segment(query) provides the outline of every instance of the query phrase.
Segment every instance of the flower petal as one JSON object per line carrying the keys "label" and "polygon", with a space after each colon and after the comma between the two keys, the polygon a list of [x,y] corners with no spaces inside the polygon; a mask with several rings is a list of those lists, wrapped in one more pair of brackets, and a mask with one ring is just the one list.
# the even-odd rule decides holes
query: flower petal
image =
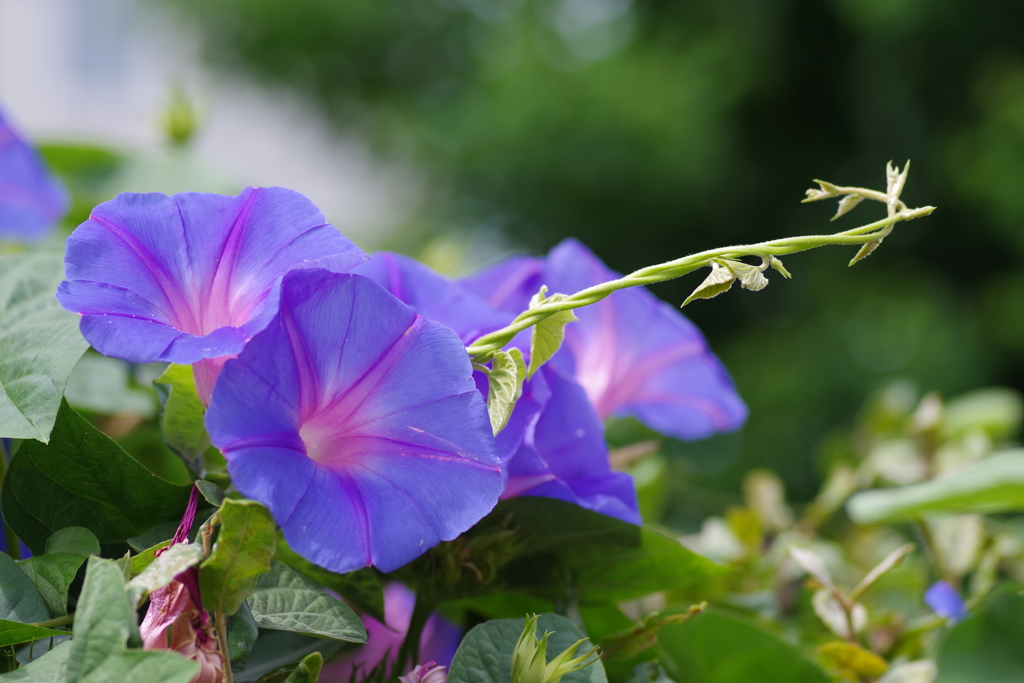
{"label": "flower petal", "polygon": [[369,277],[427,319],[437,321],[453,329],[462,341],[468,344],[483,334],[501,328],[510,322],[514,316],[503,313],[467,290],[459,284],[448,279],[415,260],[402,255],[386,252],[380,252],[371,256],[369,261],[355,268],[352,272]]}
{"label": "flower petal", "polygon": [[361,251],[329,225],[315,206],[300,194],[281,188],[248,188],[236,197],[198,193],[174,195],[125,193],[96,207],[89,218],[69,237],[65,261],[67,279],[57,293],[63,307],[83,314],[82,334],[102,353],[139,362],[159,361],[193,363],[203,359],[237,354],[248,338],[263,328],[276,311],[275,282],[290,269],[320,267],[343,273],[366,258]]}
{"label": "flower petal", "polygon": [[590,404],[582,387],[553,368],[546,366],[529,383],[545,382],[550,393],[536,422],[508,464],[508,486],[502,498],[524,495],[554,497],[636,524],[641,522],[633,479],[629,475],[611,470],[601,422]]}
{"label": "flower petal", "polygon": [[946,581],[941,580],[934,583],[926,592],[924,598],[925,603],[938,615],[954,621],[959,621],[969,616],[964,602],[955,587]]}
{"label": "flower petal", "polygon": [[[341,656],[326,664],[321,675],[321,681],[349,681],[353,672],[357,667],[363,676],[387,658],[390,665],[394,663],[410,623],[415,604],[415,593],[399,582],[393,581],[384,586],[384,596],[386,625],[367,615],[363,615],[362,619],[368,635],[366,644]],[[446,666],[453,660],[462,636],[462,630],[439,613],[433,613],[427,620],[420,641],[420,658],[429,659]]]}
{"label": "flower petal", "polygon": [[39,154],[13,130],[0,111],[0,237],[8,236],[27,241],[40,240],[67,212],[69,205],[69,196],[62,184],[48,172]]}
{"label": "flower petal", "polygon": [[487,269],[466,278],[461,281],[467,290],[482,298],[493,307],[517,315],[526,309],[533,294],[537,293],[542,285],[546,284],[543,280],[543,260],[526,256],[512,256]]}
{"label": "flower petal", "polygon": [[423,319],[366,277],[309,270],[292,272],[284,277],[279,314],[249,342],[238,358],[225,363],[206,417],[212,441],[224,452],[234,482],[242,493],[269,506],[292,548],[309,560],[332,571],[345,572],[372,564],[387,572],[398,568],[439,542],[455,538],[491,510],[503,487],[484,402],[476,389],[465,348],[453,332],[439,323]]}
{"label": "flower petal", "polygon": [[[552,370],[527,382],[507,425],[496,437],[496,453],[502,464],[507,485],[503,499],[521,494],[554,497],[635,523],[640,521],[632,478],[625,474],[611,471],[601,423],[581,387]],[[508,323],[514,315],[526,307],[534,285],[539,289],[540,260],[524,257],[516,257],[468,282],[467,286],[491,292],[488,303],[409,258],[377,254],[357,272],[375,272],[375,279],[421,314],[459,330],[474,330],[474,334],[459,334],[463,341],[470,341],[479,331],[486,332]],[[482,373],[476,373],[477,387],[483,396],[487,396],[487,381]],[[509,307],[510,313],[498,313],[488,304]]]}

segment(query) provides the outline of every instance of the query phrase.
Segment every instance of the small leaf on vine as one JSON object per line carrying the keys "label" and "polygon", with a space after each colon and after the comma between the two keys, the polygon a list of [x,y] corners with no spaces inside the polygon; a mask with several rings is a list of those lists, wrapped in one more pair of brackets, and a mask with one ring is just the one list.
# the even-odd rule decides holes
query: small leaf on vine
{"label": "small leaf on vine", "polygon": [[728,260],[723,260],[726,266],[740,282],[743,288],[753,291],[759,291],[765,287],[768,283],[767,279],[763,274],[764,264],[760,267],[747,264],[740,261]]}
{"label": "small leaf on vine", "polygon": [[681,307],[684,307],[696,299],[710,299],[730,289],[736,277],[730,269],[714,261],[711,263],[712,271],[708,276],[683,303]]}
{"label": "small leaf on vine", "polygon": [[[557,352],[563,342],[565,325],[578,319],[571,310],[566,310],[555,313],[537,323],[532,330],[530,349],[530,361],[526,377],[531,379],[535,372]],[[555,294],[546,297],[547,288],[543,285],[539,292],[532,297],[529,308],[534,308],[539,305],[564,300],[567,296],[563,294]]]}
{"label": "small leaf on vine", "polygon": [[871,254],[882,242],[882,238],[871,242],[865,243],[850,262],[849,265],[851,266],[862,260]]}
{"label": "small leaf on vine", "polygon": [[837,219],[850,211],[863,201],[864,197],[860,195],[850,194],[852,195],[846,195],[840,202],[837,212],[831,220],[833,221]]}
{"label": "small leaf on vine", "polygon": [[487,407],[493,433],[498,434],[506,425],[522,389],[522,383],[526,372],[521,353],[518,349],[512,349],[518,356],[513,356],[512,352],[500,351],[495,353],[492,363],[492,367],[488,373],[488,390]]}

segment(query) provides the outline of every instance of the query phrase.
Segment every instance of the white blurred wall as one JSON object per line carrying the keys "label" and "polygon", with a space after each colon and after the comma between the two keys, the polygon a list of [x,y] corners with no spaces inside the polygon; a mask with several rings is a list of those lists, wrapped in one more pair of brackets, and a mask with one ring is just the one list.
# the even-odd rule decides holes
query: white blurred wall
{"label": "white blurred wall", "polygon": [[[324,211],[330,221],[363,246],[371,248],[416,208],[418,184],[410,171],[376,161],[365,146],[330,129],[314,110],[289,92],[268,90],[238,76],[213,73],[200,64],[198,39],[171,16],[157,10],[147,0],[0,0],[0,106],[22,131],[37,140],[99,142],[125,151],[137,160],[131,175],[120,179],[118,190],[177,192],[185,189],[234,192],[246,185],[281,185],[305,193]],[[159,121],[174,82],[182,83],[202,110],[203,126],[186,159],[168,151]]]}

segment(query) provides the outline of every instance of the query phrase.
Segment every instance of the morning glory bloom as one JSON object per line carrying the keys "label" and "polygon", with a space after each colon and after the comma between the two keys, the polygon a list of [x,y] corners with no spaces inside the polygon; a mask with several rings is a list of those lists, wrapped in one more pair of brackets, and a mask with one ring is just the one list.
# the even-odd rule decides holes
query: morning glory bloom
{"label": "morning glory bloom", "polygon": [[[601,422],[580,385],[552,367],[547,366],[524,385],[523,392],[505,428],[496,436],[496,451],[506,483],[504,498],[522,495],[553,497],[634,523],[641,522],[632,477],[611,470]],[[449,326],[467,343],[510,322],[514,315],[497,311],[460,285],[438,274],[411,258],[389,253],[378,253],[352,271],[372,278],[425,317]],[[477,386],[484,397],[488,394],[487,378],[481,373],[476,373]]]}
{"label": "morning glory bloom", "polygon": [[[739,428],[748,413],[724,367],[711,352],[698,328],[673,307],[659,300],[644,288],[636,287],[616,292],[599,303],[573,311],[580,320],[566,326],[564,345],[551,362],[564,373],[575,378],[584,389],[602,419],[612,416],[633,416],[656,431],[676,438],[692,440]],[[619,277],[578,241],[569,238],[553,249],[546,258],[514,257],[463,281],[467,288],[486,299],[492,305],[513,314],[525,310],[531,296],[546,284],[549,292],[571,294],[588,287]]]}
{"label": "morning glory bloom", "polygon": [[63,218],[69,208],[69,197],[62,184],[49,173],[41,157],[11,126],[0,110],[0,239],[11,238],[22,241],[34,241],[45,237],[51,228]]}
{"label": "morning glory bloom", "polygon": [[[402,583],[393,581],[385,585],[383,591],[384,599],[385,623],[381,623],[371,616],[362,614],[361,618],[367,633],[367,642],[355,649],[344,653],[326,664],[321,674],[321,681],[350,681],[353,673],[358,670],[363,677],[387,659],[390,667],[394,663],[410,625],[415,605],[416,594]],[[419,650],[422,660],[429,660],[443,668],[450,664],[458,648],[463,630],[435,611],[428,619],[420,637]],[[429,683],[439,677],[434,673],[434,679],[428,679],[423,683]]]}
{"label": "morning glory bloom", "polygon": [[969,616],[964,602],[955,587],[946,581],[940,580],[932,585],[926,592],[924,598],[925,603],[939,616],[944,617],[954,622],[959,621]]}
{"label": "morning glory bloom", "polygon": [[206,404],[222,363],[240,352],[249,338],[265,327],[277,310],[280,277],[292,269],[316,267],[345,273],[366,258],[362,251],[326,222],[321,212],[304,195],[282,188],[248,188],[236,197],[202,193],[185,193],[170,197],[157,193],[124,193],[96,207],[89,218],[68,239],[65,260],[66,278],[56,295],[65,308],[82,314],[81,331],[92,346],[105,355],[137,362],[165,362],[194,365],[197,389]]}
{"label": "morning glory bloom", "polygon": [[484,334],[498,329],[511,322],[514,316],[496,309],[481,298],[408,256],[387,252],[378,252],[351,272],[369,277],[426,318],[440,322],[453,329],[462,341],[468,344]]}
{"label": "morning glory bloom", "polygon": [[304,268],[284,276],[277,315],[222,369],[205,418],[211,441],[224,453],[234,485],[244,495],[268,506],[292,548],[309,561],[335,572],[348,572],[371,564],[386,572],[399,568],[439,542],[455,538],[492,510],[502,491],[502,480],[485,405],[473,380],[471,365],[462,343],[448,327],[425,319],[366,277]]}
{"label": "morning glory bloom", "polygon": [[529,402],[539,403],[541,407],[526,428],[515,452],[509,460],[506,468],[507,484],[502,498],[526,495],[556,498],[635,524],[640,524],[641,520],[633,478],[626,473],[613,471],[610,466],[608,448],[604,439],[603,424],[591,405],[583,388],[551,366],[544,366],[524,388],[524,410],[530,410]]}

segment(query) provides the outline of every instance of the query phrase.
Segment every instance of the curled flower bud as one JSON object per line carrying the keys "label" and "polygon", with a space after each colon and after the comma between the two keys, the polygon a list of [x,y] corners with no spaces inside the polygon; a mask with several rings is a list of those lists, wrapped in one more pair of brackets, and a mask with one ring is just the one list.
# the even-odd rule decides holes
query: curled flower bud
{"label": "curled flower bud", "polygon": [[[140,629],[144,650],[165,649],[172,650],[200,664],[200,669],[190,683],[220,683],[224,678],[225,659],[218,646],[218,640],[213,630],[209,614],[203,609],[198,582],[198,573],[194,566],[176,576],[170,584],[150,593],[150,604]],[[198,488],[193,487],[189,503],[171,545],[188,542],[187,537],[195,517],[198,501]],[[158,556],[164,552],[165,548],[157,551]]]}
{"label": "curled flower bud", "polygon": [[423,665],[418,665],[409,673],[398,678],[402,683],[447,683],[448,676],[446,667],[437,664],[431,661]]}

